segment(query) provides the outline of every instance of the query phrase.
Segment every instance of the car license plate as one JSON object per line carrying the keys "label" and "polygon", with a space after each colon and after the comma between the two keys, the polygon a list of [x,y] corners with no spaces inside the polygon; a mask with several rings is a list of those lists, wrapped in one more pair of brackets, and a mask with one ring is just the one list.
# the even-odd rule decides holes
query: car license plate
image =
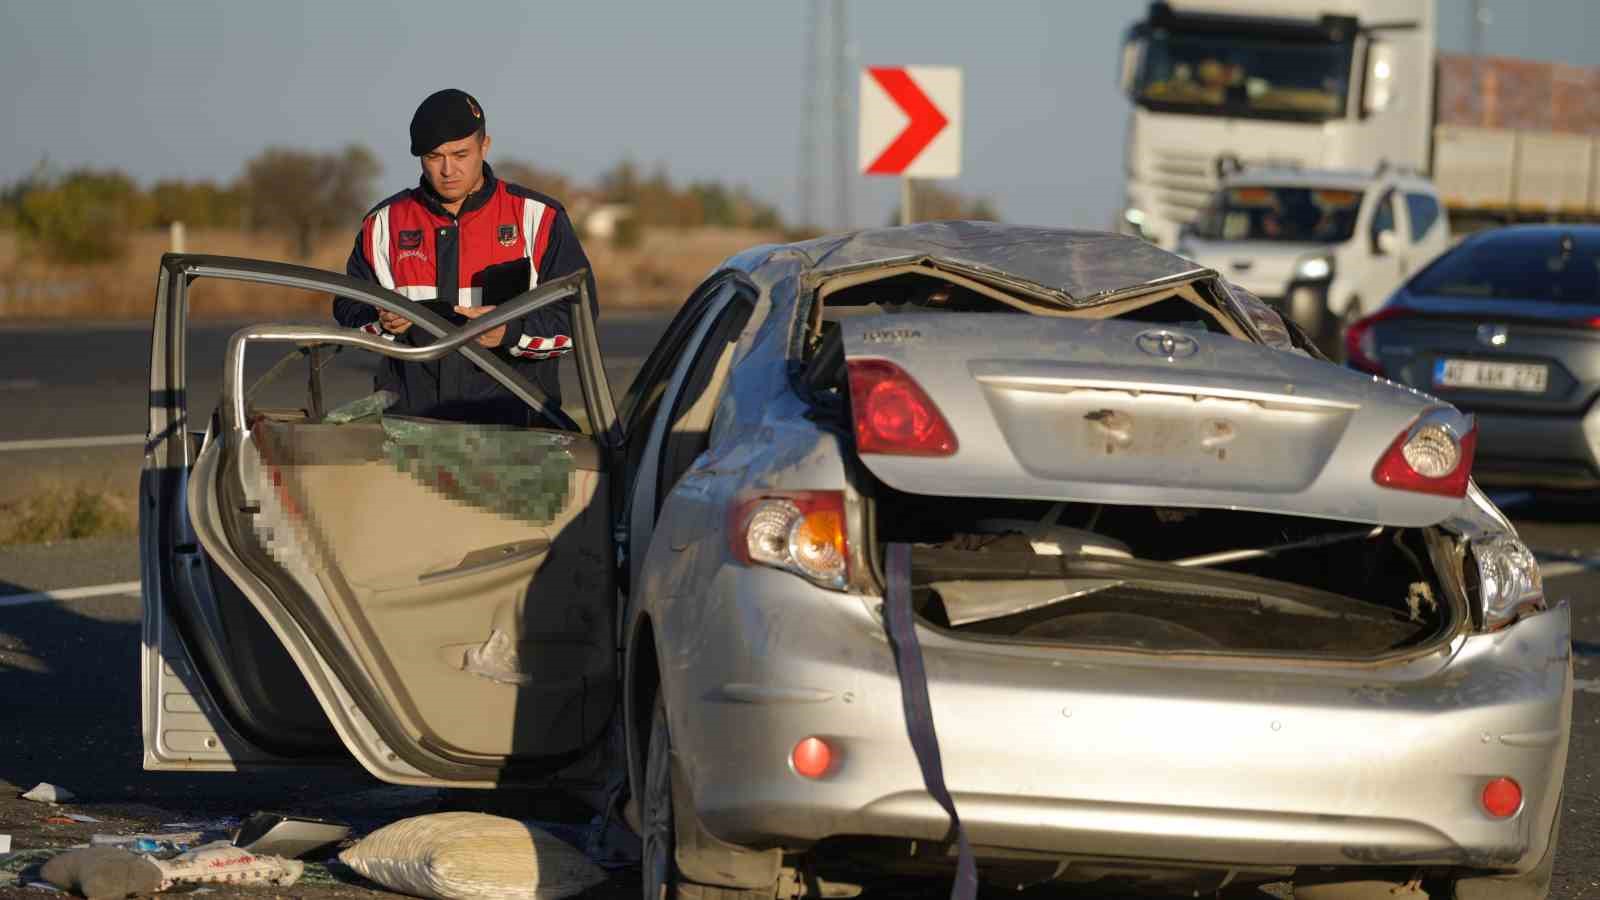
{"label": "car license plate", "polygon": [[1548,367],[1541,364],[1503,363],[1461,359],[1441,359],[1435,363],[1434,382],[1435,387],[1464,388],[1531,393],[1544,393],[1548,382]]}

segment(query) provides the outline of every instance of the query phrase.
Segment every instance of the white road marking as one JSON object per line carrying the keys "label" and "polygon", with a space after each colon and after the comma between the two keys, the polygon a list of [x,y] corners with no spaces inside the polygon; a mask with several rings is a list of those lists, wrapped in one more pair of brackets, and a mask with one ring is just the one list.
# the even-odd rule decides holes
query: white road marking
{"label": "white road marking", "polygon": [[45,602],[81,599],[120,594],[138,593],[141,589],[141,581],[131,581],[118,583],[0,596],[0,608],[13,607]]}
{"label": "white road marking", "polygon": [[146,441],[146,436],[142,434],[116,435],[43,439],[0,441],[0,452],[35,451],[112,446],[143,445]]}
{"label": "white road marking", "polygon": [[1600,568],[1600,561],[1586,560],[1565,561],[1550,563],[1541,563],[1540,570],[1544,579],[1549,579],[1590,572]]}
{"label": "white road marking", "polygon": [[0,391],[17,390],[36,390],[43,387],[43,382],[35,378],[14,378],[10,379],[0,379]]}

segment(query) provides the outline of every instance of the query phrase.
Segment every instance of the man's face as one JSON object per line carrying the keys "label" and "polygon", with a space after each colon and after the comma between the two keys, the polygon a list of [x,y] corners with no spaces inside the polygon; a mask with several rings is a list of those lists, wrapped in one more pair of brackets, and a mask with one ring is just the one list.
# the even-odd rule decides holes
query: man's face
{"label": "man's face", "polygon": [[421,163],[425,176],[437,194],[447,202],[455,202],[464,199],[478,183],[482,172],[482,165],[490,146],[490,137],[486,134],[481,136],[473,135],[454,141],[443,143],[421,157]]}

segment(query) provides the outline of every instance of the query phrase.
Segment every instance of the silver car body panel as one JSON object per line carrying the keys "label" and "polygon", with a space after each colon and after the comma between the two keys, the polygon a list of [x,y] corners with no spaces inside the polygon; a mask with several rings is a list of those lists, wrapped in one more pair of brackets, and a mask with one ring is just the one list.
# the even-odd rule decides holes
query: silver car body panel
{"label": "silver car body panel", "polygon": [[[902,491],[938,495],[1145,504],[1240,509],[1412,527],[1435,524],[1459,506],[1458,498],[1399,491],[1374,484],[1371,472],[1397,437],[1438,401],[1388,382],[1222,335],[1127,321],[937,313],[904,314],[852,317],[840,322],[847,358],[887,359],[904,369],[933,399],[956,434],[959,449],[950,457],[863,455],[862,462],[885,482]],[[1177,352],[1163,356],[1162,340]]]}
{"label": "silver car body panel", "polygon": [[1206,276],[1209,271],[1144,241],[1111,233],[1002,225],[985,222],[931,222],[903,228],[872,230],[795,245],[811,259],[815,278],[863,266],[932,260],[947,267],[1009,284],[1027,285],[1065,307],[1087,307],[1156,283]]}

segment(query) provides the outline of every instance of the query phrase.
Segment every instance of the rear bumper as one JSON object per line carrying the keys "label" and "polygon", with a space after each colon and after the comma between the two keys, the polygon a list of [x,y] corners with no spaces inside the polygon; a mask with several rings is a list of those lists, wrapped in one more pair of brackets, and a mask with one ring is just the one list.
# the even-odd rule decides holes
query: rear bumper
{"label": "rear bumper", "polygon": [[[1564,607],[1525,620],[1498,634],[1466,637],[1421,660],[1364,670],[1070,653],[976,643],[921,630],[944,769],[963,821],[975,844],[1059,854],[1247,866],[1445,866],[1521,871],[1544,852],[1565,766],[1571,706],[1570,615]],[[695,619],[693,633],[663,634],[660,646],[681,648],[663,667],[675,738],[702,822],[716,836],[741,845],[798,848],[831,836],[866,835],[940,841],[948,820],[926,793],[905,730],[898,683],[879,622],[861,598],[832,594],[778,572],[724,568],[702,603],[719,614]],[[1483,783],[1502,774],[1523,786],[1524,808],[1508,820],[1491,820],[1478,806]],[[796,742],[814,734],[834,748],[833,768],[815,782],[795,774],[787,756]]]}

